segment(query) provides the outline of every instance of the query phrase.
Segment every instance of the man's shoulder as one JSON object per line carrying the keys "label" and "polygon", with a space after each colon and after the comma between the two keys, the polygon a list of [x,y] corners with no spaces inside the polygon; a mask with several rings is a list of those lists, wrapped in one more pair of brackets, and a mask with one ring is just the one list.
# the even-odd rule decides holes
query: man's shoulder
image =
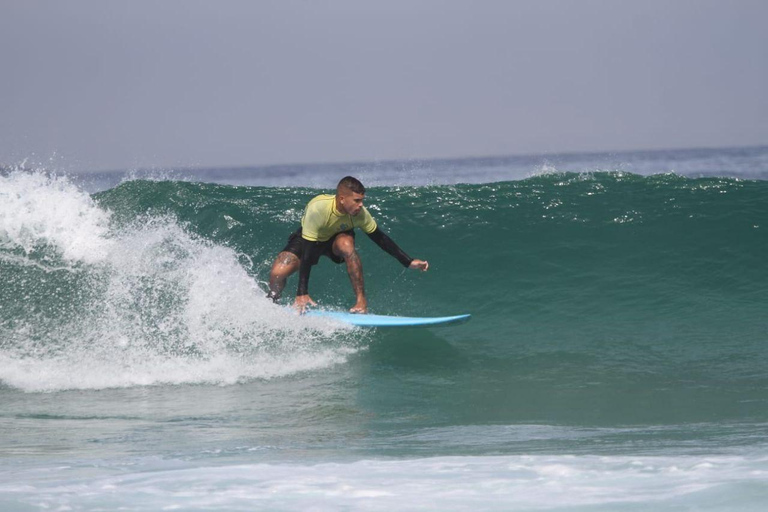
{"label": "man's shoulder", "polygon": [[319,194],[313,198],[307,203],[307,207],[313,207],[318,208],[329,207],[332,203],[336,196],[329,194]]}

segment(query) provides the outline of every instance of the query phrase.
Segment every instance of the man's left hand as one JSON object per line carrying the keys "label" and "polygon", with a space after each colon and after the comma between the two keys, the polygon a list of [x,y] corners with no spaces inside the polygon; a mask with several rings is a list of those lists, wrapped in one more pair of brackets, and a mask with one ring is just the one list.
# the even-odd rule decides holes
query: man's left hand
{"label": "man's left hand", "polygon": [[416,259],[415,259],[410,263],[409,268],[412,269],[419,270],[423,271],[423,272],[428,270],[429,266],[429,265],[428,261],[424,261]]}

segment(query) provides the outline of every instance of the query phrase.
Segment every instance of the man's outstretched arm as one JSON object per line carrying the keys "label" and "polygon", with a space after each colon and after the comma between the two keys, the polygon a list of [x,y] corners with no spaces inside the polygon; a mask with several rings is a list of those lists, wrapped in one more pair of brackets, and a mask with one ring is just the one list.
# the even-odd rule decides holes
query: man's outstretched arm
{"label": "man's outstretched arm", "polygon": [[372,232],[367,234],[370,239],[386,252],[398,260],[404,267],[418,269],[424,271],[428,270],[428,262],[411,258],[385,233],[378,227]]}

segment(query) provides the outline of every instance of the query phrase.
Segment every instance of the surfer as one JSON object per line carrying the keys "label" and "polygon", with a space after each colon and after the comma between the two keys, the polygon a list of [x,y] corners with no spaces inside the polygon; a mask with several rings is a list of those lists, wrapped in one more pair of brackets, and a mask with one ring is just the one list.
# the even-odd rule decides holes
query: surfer
{"label": "surfer", "polygon": [[411,258],[386,234],[379,227],[363,204],[366,189],[361,182],[354,177],[346,176],[338,183],[335,194],[321,194],[310,200],[305,209],[300,228],[290,235],[287,244],[275,259],[270,274],[268,297],[277,302],[289,276],[299,270],[299,283],[294,305],[302,314],[309,305],[316,305],[309,295],[308,288],[311,267],[318,263],[320,256],[325,256],[337,264],[345,262],[356,300],[349,312],[358,313],[367,313],[367,301],[365,296],[362,264],[355,248],[355,237],[354,228],[360,228],[380,247],[399,261],[404,267],[424,271],[428,270],[429,262]]}

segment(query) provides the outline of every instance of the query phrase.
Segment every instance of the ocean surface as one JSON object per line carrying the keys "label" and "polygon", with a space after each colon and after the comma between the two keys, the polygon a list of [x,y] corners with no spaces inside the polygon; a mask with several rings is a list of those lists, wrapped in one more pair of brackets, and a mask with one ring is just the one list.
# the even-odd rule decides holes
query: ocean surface
{"label": "ocean surface", "polygon": [[[15,166],[0,175],[0,511],[60,510],[382,510],[763,511],[768,498],[768,147],[659,151],[219,169],[143,170],[67,174]],[[473,314],[467,324],[432,329],[358,330],[318,318],[300,317],[287,308],[297,282],[291,277],[282,306],[265,299],[270,264],[300,220],[304,204],[350,173],[368,185],[366,204],[380,225],[410,256],[430,261],[429,273],[406,270],[359,232],[357,237],[371,313],[419,316]],[[355,303],[345,269],[323,258],[312,274],[310,293],[322,308],[345,309]]]}

